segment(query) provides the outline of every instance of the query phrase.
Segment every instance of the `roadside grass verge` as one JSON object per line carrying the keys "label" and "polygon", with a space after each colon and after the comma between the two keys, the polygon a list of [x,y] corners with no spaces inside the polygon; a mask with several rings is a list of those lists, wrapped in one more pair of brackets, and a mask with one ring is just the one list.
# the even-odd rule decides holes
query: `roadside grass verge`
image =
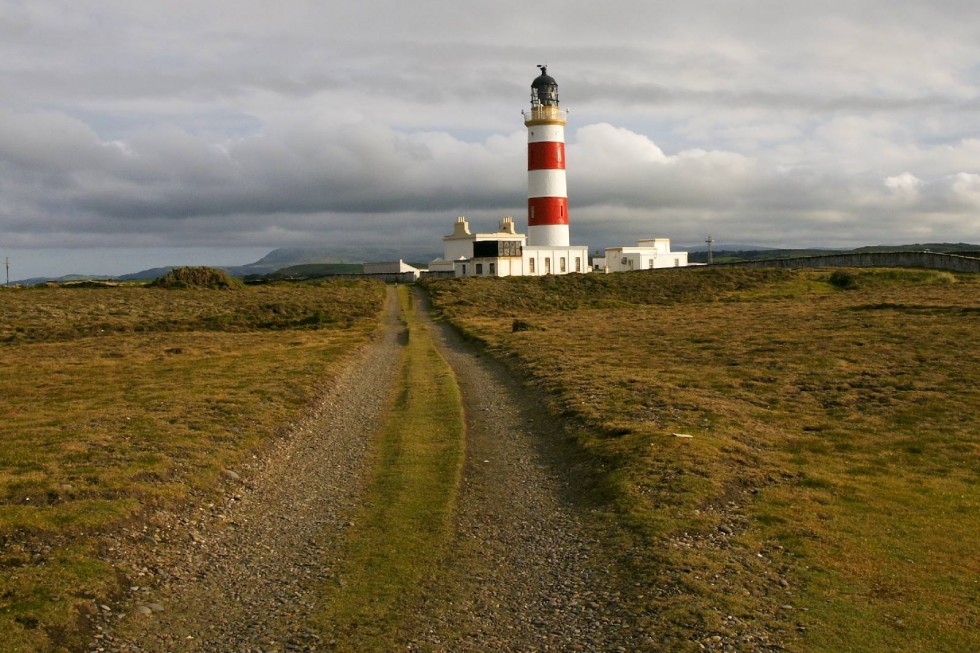
{"label": "roadside grass verge", "polygon": [[398,290],[405,326],[402,359],[402,379],[390,413],[379,436],[371,480],[364,504],[349,534],[337,580],[325,589],[324,607],[318,622],[333,650],[368,651],[396,650],[399,625],[409,616],[404,612],[416,597],[421,581],[435,570],[448,553],[447,546],[451,539],[453,513],[464,456],[464,425],[461,400],[454,375],[437,348],[430,332],[416,315],[408,287],[400,286]]}
{"label": "roadside grass verge", "polygon": [[[831,282],[831,271],[691,269],[546,279],[448,280],[428,284],[434,305],[467,334],[479,340],[547,395],[551,412],[568,423],[614,509],[612,518],[629,523],[636,538],[637,611],[649,615],[645,627],[662,638],[664,650],[743,649],[774,644],[798,651],[935,651],[980,649],[980,559],[975,553],[980,527],[980,278],[917,270],[853,270],[846,290]],[[515,332],[515,320],[533,327]]]}
{"label": "roadside grass verge", "polygon": [[165,290],[140,287],[23,289],[0,291],[0,642],[4,651],[75,650],[84,642],[87,616],[133,582],[114,563],[103,537],[124,526],[135,531],[158,511],[171,511],[190,500],[205,500],[219,486],[222,471],[240,464],[307,406],[343,357],[366,340],[377,326],[385,292],[381,283],[341,283],[269,286],[233,290]]}

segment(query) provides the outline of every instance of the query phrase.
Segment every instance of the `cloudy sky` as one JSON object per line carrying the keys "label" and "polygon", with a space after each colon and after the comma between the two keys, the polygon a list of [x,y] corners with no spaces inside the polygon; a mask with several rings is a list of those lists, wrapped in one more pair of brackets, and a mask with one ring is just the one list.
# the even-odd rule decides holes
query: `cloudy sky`
{"label": "cloudy sky", "polygon": [[247,263],[275,247],[346,245],[400,247],[409,255],[438,250],[456,215],[466,215],[477,229],[490,230],[504,214],[526,222],[526,136],[521,117],[538,64],[548,63],[570,117],[566,135],[572,240],[595,247],[627,244],[642,237],[669,237],[678,246],[701,244],[709,233],[719,242],[794,247],[980,240],[980,4],[974,0],[718,1],[609,0],[601,3],[579,1],[287,0],[0,0],[0,257],[10,256],[13,278],[72,272],[121,273],[165,263]]}

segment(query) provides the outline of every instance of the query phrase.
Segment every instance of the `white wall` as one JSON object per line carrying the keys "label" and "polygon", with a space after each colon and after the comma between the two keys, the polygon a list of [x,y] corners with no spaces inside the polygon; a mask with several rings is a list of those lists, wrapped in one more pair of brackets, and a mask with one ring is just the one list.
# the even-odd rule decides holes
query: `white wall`
{"label": "white wall", "polygon": [[462,258],[472,258],[473,254],[473,246],[474,238],[472,236],[462,239],[444,239],[444,253],[443,258],[450,261]]}
{"label": "white wall", "polygon": [[[524,247],[523,254],[525,274],[529,276],[541,276],[549,274],[589,273],[588,246],[550,247],[538,246],[540,247]],[[562,269],[562,259],[564,259],[564,269]],[[576,259],[578,259],[578,269],[576,269]]]}
{"label": "white wall", "polygon": [[516,257],[503,257],[499,258],[479,258],[454,262],[455,276],[463,276],[472,277],[476,276],[487,277],[522,276],[524,271],[523,259]]}

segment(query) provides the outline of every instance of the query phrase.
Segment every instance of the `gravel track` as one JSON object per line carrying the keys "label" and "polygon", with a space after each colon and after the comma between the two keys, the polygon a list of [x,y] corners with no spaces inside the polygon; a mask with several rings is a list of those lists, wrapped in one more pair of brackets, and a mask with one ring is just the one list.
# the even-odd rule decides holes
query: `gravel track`
{"label": "gravel track", "polygon": [[[389,288],[384,332],[353,361],[320,403],[252,467],[226,472],[227,491],[225,503],[200,506],[182,514],[157,514],[154,525],[120,534],[107,551],[127,573],[133,588],[116,605],[100,607],[91,651],[285,651],[356,650],[356,643],[325,642],[307,625],[323,583],[338,582],[336,556],[364,488],[371,438],[384,418],[398,374],[401,325],[394,292]],[[498,365],[476,353],[443,324],[432,329],[461,386],[467,423],[467,454],[457,507],[457,528],[451,556],[423,586],[417,606],[407,614],[398,649],[436,651],[635,651],[655,648],[633,627],[636,621],[623,602],[615,569],[600,552],[583,509],[575,505],[572,473],[564,466],[559,434],[527,392]],[[416,303],[427,321],[425,296],[416,291]]]}
{"label": "gravel track", "polygon": [[[452,556],[437,578],[431,579],[404,633],[406,650],[487,651],[635,651],[652,648],[653,642],[634,629],[635,617],[624,604],[615,566],[601,551],[581,506],[574,505],[574,480],[562,442],[563,433],[528,392],[501,365],[483,356],[445,324],[434,324],[438,344],[455,372],[464,400],[467,431],[467,453],[457,509],[457,530]],[[416,305],[427,308],[425,296],[416,291]]]}
{"label": "gravel track", "polygon": [[383,333],[352,362],[319,402],[288,434],[250,468],[226,472],[228,491],[224,504],[203,506],[186,515],[157,514],[158,528],[151,533],[127,533],[109,551],[129,570],[134,589],[116,609],[101,608],[94,651],[299,651],[324,649],[316,633],[306,628],[320,587],[334,579],[333,552],[343,538],[363,490],[369,445],[386,413],[399,365],[399,335],[404,329],[398,319],[397,300],[389,288]]}

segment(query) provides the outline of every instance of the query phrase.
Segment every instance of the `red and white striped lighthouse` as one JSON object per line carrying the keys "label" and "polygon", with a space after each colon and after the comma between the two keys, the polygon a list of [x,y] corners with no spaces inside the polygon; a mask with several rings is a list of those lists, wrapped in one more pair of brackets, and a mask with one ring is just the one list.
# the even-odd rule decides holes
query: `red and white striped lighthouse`
{"label": "red and white striped lighthouse", "polygon": [[531,111],[524,114],[524,121],[528,131],[528,246],[569,246],[568,208],[565,170],[564,129],[567,113],[559,108],[557,82],[547,74],[547,67],[539,65],[541,73],[531,84]]}

